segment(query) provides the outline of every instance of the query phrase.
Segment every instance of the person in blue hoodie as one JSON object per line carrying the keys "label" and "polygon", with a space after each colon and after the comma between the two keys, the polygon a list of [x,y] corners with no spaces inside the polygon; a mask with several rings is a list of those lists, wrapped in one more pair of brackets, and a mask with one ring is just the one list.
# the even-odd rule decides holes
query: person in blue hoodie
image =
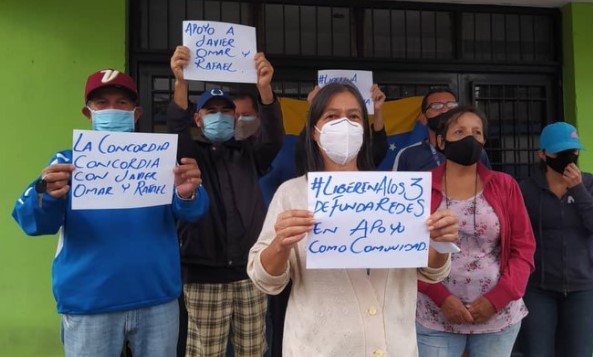
{"label": "person in blue hoodie", "polygon": [[[171,204],[141,208],[115,209],[73,210],[70,197],[71,180],[75,167],[72,162],[72,150],[64,150],[55,154],[37,179],[28,186],[16,203],[12,215],[27,235],[48,235],[60,232],[58,246],[52,269],[52,284],[58,311],[62,316],[62,337],[66,356],[119,357],[126,341],[134,356],[165,357],[175,356],[176,350],[179,314],[177,299],[181,292],[180,260],[176,228],[176,220],[195,221],[207,211],[209,200],[206,192],[201,185],[201,173],[194,159],[182,158],[178,166],[173,168],[175,188]],[[115,70],[100,70],[88,77],[85,90],[85,105],[81,111],[92,123],[93,130],[106,131],[132,131],[143,110],[137,104],[138,95],[135,83],[130,76]]]}
{"label": "person in blue hoodie", "polygon": [[520,340],[520,345],[526,357],[550,357],[554,356],[591,357],[593,348],[593,175],[582,172],[577,165],[577,160],[583,147],[574,126],[564,122],[556,122],[543,128],[540,138],[540,167],[534,171],[533,175],[520,184],[536,240],[535,270],[530,277],[524,299],[529,312],[523,323]]}

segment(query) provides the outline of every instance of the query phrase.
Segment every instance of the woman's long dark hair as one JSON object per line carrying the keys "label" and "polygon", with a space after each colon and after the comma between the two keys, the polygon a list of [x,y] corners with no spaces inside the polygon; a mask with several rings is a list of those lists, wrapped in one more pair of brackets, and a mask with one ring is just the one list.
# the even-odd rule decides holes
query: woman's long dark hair
{"label": "woman's long dark hair", "polygon": [[369,171],[374,169],[371,146],[372,147],[369,123],[367,110],[363,99],[358,90],[352,85],[344,83],[332,83],[323,87],[315,96],[311,104],[308,114],[306,124],[297,141],[295,149],[296,170],[298,177],[312,171],[324,171],[324,166],[322,157],[319,146],[313,138],[313,134],[315,126],[323,114],[332,98],[337,94],[345,92],[353,94],[362,110],[362,125],[364,130],[362,146],[357,156],[357,166],[360,171]]}

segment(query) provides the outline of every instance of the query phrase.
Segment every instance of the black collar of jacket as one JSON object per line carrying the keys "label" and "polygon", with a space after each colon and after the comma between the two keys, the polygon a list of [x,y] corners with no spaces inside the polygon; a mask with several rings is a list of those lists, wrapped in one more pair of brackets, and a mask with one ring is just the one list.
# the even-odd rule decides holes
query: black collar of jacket
{"label": "black collar of jacket", "polygon": [[532,176],[531,176],[536,186],[542,189],[549,189],[549,186],[544,173],[539,165],[535,166],[537,167],[534,167]]}

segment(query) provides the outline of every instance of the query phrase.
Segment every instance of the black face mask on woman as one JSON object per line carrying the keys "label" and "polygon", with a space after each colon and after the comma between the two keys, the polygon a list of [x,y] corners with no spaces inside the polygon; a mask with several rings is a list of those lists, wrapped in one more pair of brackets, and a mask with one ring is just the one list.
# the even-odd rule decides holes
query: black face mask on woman
{"label": "black face mask on woman", "polygon": [[478,162],[484,146],[471,135],[469,135],[464,138],[456,141],[449,141],[445,140],[445,147],[442,151],[447,159],[464,166],[469,166]]}
{"label": "black face mask on woman", "polygon": [[558,173],[563,174],[565,169],[569,164],[574,163],[576,164],[578,159],[578,155],[574,153],[573,149],[568,150],[557,153],[557,158],[552,158],[548,156],[545,157],[545,161],[548,166]]}

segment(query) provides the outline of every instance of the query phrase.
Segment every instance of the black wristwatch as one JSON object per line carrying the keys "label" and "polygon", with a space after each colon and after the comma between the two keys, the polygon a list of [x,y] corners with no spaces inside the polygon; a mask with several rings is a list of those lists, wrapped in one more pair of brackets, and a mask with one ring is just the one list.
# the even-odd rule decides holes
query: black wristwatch
{"label": "black wristwatch", "polygon": [[46,192],[47,190],[47,182],[45,179],[41,178],[36,181],[34,186],[35,190],[38,194],[42,194]]}

